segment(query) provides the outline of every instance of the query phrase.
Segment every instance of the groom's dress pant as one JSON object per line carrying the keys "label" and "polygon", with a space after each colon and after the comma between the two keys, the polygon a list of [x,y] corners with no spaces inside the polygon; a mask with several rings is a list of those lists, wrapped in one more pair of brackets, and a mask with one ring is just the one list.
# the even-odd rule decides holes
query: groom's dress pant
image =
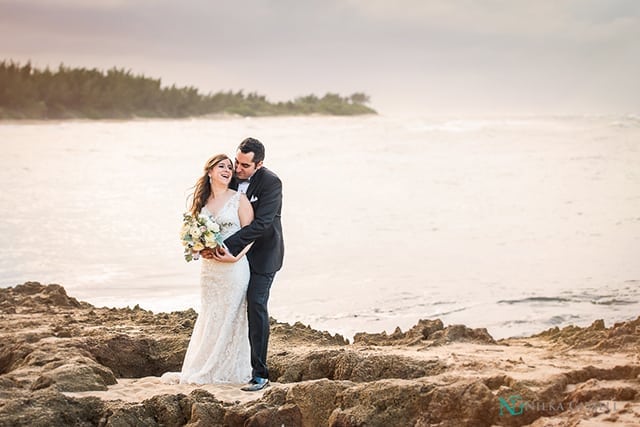
{"label": "groom's dress pant", "polygon": [[276,273],[259,273],[251,271],[250,279],[247,294],[247,305],[249,329],[249,336],[251,351],[252,377],[268,378],[268,371],[266,361],[270,328],[268,311],[267,307],[271,286]]}

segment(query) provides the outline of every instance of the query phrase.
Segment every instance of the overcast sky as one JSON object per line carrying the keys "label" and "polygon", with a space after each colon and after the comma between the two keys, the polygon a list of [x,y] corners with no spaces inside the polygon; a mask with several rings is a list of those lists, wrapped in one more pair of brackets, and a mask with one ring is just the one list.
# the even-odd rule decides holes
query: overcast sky
{"label": "overcast sky", "polygon": [[161,79],[163,84],[194,85],[204,92],[226,90],[258,91],[274,102],[312,93],[322,95],[328,91],[348,95],[359,90],[371,95],[372,106],[382,113],[409,112],[436,114],[473,113],[481,114],[528,113],[561,114],[640,113],[640,0],[277,0],[0,0],[0,58],[32,63],[39,67],[65,65],[106,69],[115,66]]}

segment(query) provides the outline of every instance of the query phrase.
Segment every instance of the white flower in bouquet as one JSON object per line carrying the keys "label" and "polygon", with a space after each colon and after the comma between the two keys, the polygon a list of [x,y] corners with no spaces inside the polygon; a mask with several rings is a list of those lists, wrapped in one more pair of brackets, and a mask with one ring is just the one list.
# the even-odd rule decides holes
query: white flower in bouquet
{"label": "white flower in bouquet", "polygon": [[211,231],[215,233],[221,232],[220,231],[220,226],[211,216],[200,214],[198,217],[200,223],[205,225],[202,226],[204,227],[203,232],[207,231]]}
{"label": "white flower in bouquet", "polygon": [[218,233],[220,232],[220,228],[219,224],[215,222],[211,222],[210,227],[209,227],[214,233]]}
{"label": "white flower in bouquet", "polygon": [[204,234],[204,244],[208,247],[215,247],[217,244],[216,236],[214,232],[209,232]]}
{"label": "white flower in bouquet", "polygon": [[191,236],[195,239],[197,239],[201,236],[203,232],[199,226],[195,225],[193,225],[192,227],[191,225],[189,232]]}

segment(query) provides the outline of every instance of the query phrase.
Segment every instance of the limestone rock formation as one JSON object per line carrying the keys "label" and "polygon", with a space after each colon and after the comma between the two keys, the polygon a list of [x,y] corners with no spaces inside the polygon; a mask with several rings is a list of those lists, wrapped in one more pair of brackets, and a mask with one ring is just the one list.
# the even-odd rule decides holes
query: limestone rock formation
{"label": "limestone rock formation", "polygon": [[[179,371],[197,314],[193,310],[155,314],[139,307],[118,309],[94,307],[69,296],[61,286],[30,282],[0,291],[0,426],[450,426],[580,426],[609,424],[640,425],[640,318],[606,327],[601,320],[586,328],[571,327],[549,330],[532,337],[496,341],[483,329],[470,329],[462,325],[445,326],[439,319],[423,319],[406,332],[357,334],[352,345],[344,337],[316,330],[299,323],[291,325],[273,320],[269,360],[273,385],[262,393],[246,396],[232,386],[191,387],[188,391],[160,383],[157,377],[167,371]],[[114,394],[121,382],[146,380],[145,397],[126,395],[127,387]]]}

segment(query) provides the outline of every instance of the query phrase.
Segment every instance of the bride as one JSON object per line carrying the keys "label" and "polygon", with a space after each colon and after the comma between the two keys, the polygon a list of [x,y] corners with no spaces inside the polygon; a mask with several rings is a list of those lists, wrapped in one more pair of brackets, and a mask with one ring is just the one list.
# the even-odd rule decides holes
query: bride
{"label": "bride", "polygon": [[[181,372],[163,374],[162,379],[166,382],[173,382],[202,384],[215,383],[246,383],[251,377],[251,368],[246,301],[246,295],[250,274],[249,266],[245,256],[250,244],[236,258],[236,262],[230,263],[219,262],[212,259],[201,258],[201,307],[184,360]],[[202,214],[210,216],[220,225],[223,240],[253,220],[253,210],[246,196],[229,188],[229,184],[233,176],[233,166],[229,157],[223,154],[212,156],[206,163],[203,176],[196,182],[190,213],[195,216]]]}

